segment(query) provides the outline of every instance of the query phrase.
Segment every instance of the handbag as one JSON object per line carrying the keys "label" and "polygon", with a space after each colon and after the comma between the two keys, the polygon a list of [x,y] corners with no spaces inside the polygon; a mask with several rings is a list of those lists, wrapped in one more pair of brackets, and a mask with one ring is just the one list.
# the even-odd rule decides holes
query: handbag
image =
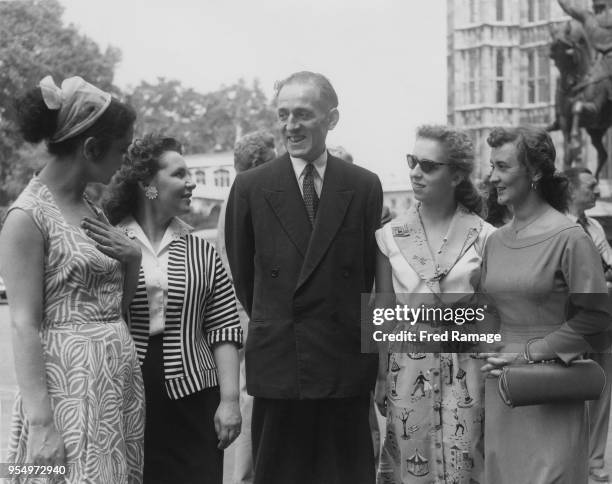
{"label": "handbag", "polygon": [[597,363],[590,359],[574,360],[568,366],[559,360],[505,366],[499,378],[498,386],[500,397],[508,406],[513,407],[532,405],[574,402],[599,399],[606,383],[606,378],[603,368]]}

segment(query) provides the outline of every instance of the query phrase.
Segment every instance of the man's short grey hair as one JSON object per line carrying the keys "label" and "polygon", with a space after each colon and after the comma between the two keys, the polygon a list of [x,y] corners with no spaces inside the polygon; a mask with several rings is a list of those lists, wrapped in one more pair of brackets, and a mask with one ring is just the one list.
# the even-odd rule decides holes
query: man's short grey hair
{"label": "man's short grey hair", "polygon": [[274,97],[275,104],[282,88],[286,85],[296,83],[309,83],[315,86],[319,89],[321,101],[327,109],[338,108],[338,98],[336,92],[328,78],[321,74],[308,71],[301,71],[292,74],[285,79],[276,82],[274,88],[275,92]]}

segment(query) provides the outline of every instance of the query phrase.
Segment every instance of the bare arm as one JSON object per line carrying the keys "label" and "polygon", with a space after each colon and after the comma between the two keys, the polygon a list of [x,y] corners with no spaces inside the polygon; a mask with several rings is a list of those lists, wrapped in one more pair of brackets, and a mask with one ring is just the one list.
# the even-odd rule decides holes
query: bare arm
{"label": "bare arm", "polygon": [[212,349],[217,371],[220,390],[220,403],[214,417],[214,425],[219,440],[218,449],[224,449],[232,443],[240,433],[241,425],[241,419],[239,403],[239,369],[238,348],[242,343],[242,332],[235,302],[235,297],[233,289],[220,257],[213,249],[211,261],[214,265],[214,279],[211,289],[211,294],[207,302],[204,318],[207,341]]}
{"label": "bare arm", "polygon": [[[392,281],[392,269],[388,258],[377,248],[375,284],[376,285],[375,308],[387,308],[392,307],[395,303],[395,296]],[[384,343],[379,343],[379,356],[378,373],[374,397],[376,405],[382,415],[386,416],[386,380],[388,369],[388,346]],[[383,331],[389,331],[389,328],[384,325],[382,327]]]}
{"label": "bare arm", "polygon": [[[395,295],[392,280],[392,269],[388,258],[377,248],[376,261],[376,285],[375,308],[392,308],[395,304]],[[379,349],[379,354],[384,353],[385,365],[379,365],[379,375],[383,372],[386,376],[386,361],[388,350],[386,343],[382,343]],[[390,330],[389,324],[383,324],[381,329],[386,332]]]}
{"label": "bare arm", "polygon": [[220,392],[220,403],[215,415],[215,427],[219,441],[218,449],[224,449],[230,445],[240,433],[241,423],[241,419],[239,403],[239,361],[237,348],[235,343],[221,343],[213,347],[213,355],[217,367]]}
{"label": "bare arm", "polygon": [[49,394],[48,394],[42,343],[39,334],[42,317],[44,266],[44,242],[40,232],[30,217],[22,210],[14,210],[9,213],[0,236],[0,269],[6,284],[11,316],[12,340],[17,381],[23,401],[24,409],[31,426],[31,438],[28,444],[28,456],[29,462],[44,464],[64,463],[64,447],[62,439],[55,427]]}

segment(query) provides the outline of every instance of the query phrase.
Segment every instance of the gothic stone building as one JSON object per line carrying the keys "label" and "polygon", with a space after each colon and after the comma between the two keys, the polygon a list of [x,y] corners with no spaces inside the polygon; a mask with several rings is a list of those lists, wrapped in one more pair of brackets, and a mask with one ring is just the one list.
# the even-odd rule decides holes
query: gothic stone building
{"label": "gothic stone building", "polygon": [[[549,56],[550,25],[568,20],[555,0],[447,0],[448,123],[466,129],[472,134],[476,149],[478,164],[477,176],[481,177],[488,173],[490,151],[486,139],[492,127],[528,124],[544,127],[552,122],[554,114],[555,85],[558,72]],[[594,150],[589,146],[582,157],[590,167],[596,163]],[[562,137],[560,132],[554,132],[553,138],[558,149],[558,167],[562,158]],[[590,7],[590,0],[573,0],[575,4]]]}

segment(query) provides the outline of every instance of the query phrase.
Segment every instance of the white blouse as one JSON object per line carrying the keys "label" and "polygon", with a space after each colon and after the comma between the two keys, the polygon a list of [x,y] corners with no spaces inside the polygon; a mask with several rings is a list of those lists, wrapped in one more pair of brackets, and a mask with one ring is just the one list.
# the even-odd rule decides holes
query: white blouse
{"label": "white blouse", "polygon": [[168,268],[169,247],[172,242],[186,233],[190,232],[191,227],[177,218],[173,218],[166,230],[158,248],[154,249],[145,233],[138,223],[132,216],[128,216],[119,224],[125,227],[128,234],[138,241],[142,251],[142,259],[141,264],[144,274],[149,307],[150,323],[150,336],[163,333],[165,326],[165,316],[167,304],[168,286],[167,272]]}

